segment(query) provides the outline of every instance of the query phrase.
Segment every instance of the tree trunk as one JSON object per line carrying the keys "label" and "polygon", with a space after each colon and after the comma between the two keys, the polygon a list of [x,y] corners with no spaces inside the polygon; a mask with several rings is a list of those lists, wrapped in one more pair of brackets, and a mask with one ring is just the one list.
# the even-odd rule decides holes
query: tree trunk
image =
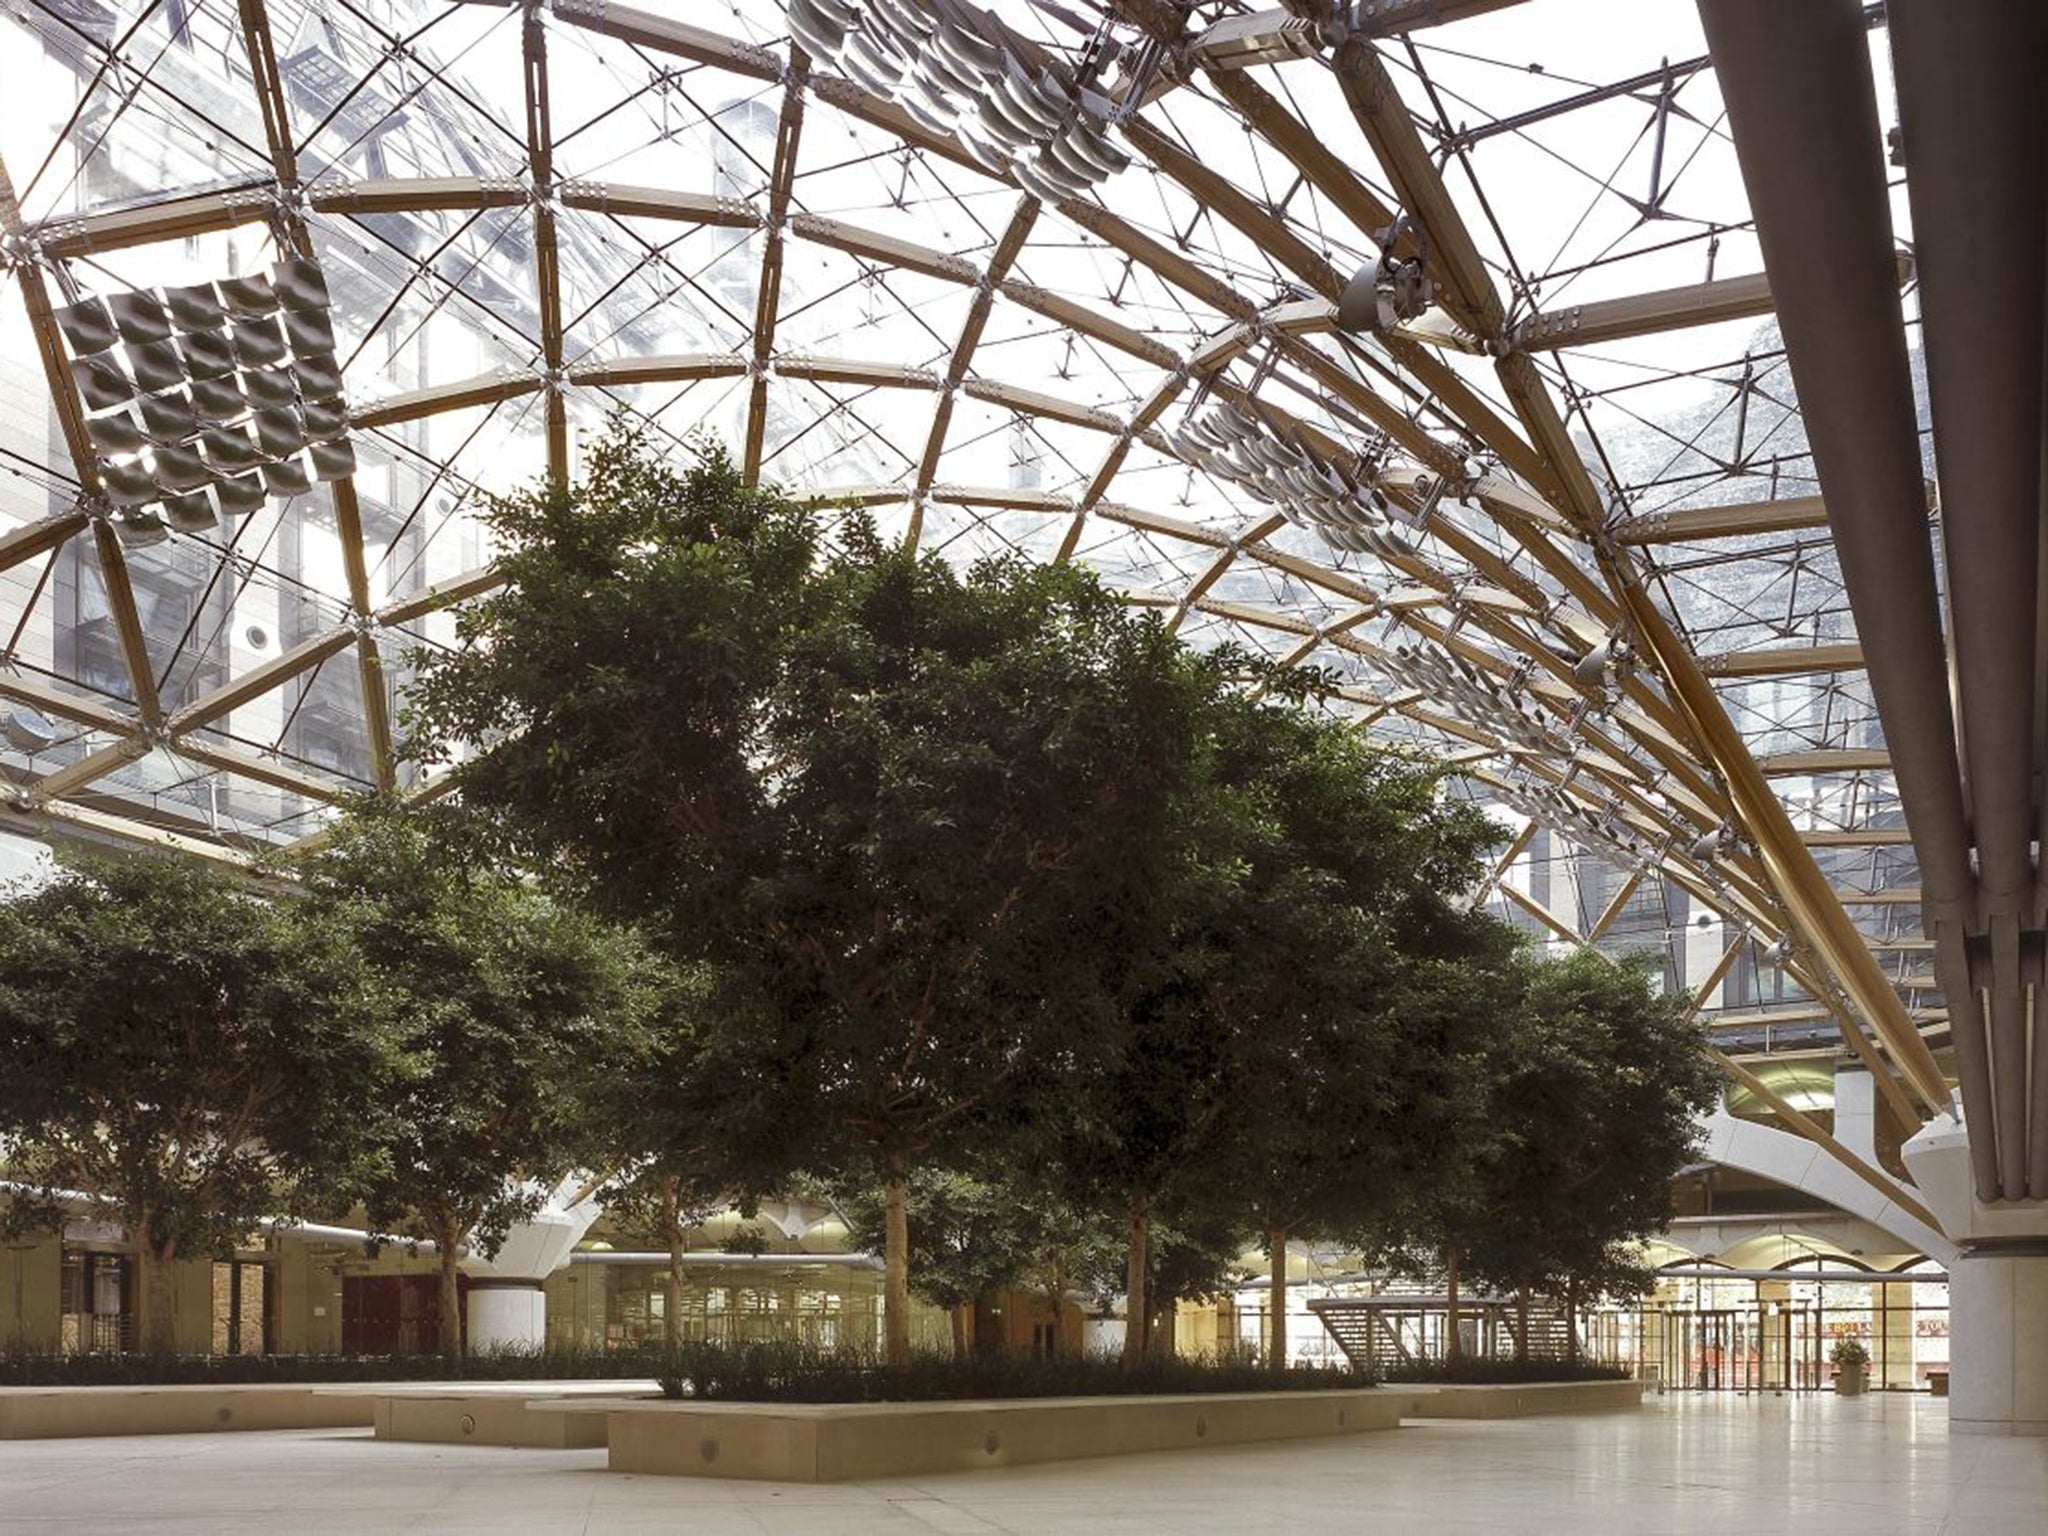
{"label": "tree trunk", "polygon": [[137,1229],[137,1266],[140,1272],[138,1319],[141,1348],[151,1355],[170,1355],[176,1351],[175,1304],[175,1241],[160,1242],[152,1235],[146,1218]]}
{"label": "tree trunk", "polygon": [[1446,1303],[1446,1340],[1445,1359],[1452,1361],[1463,1360],[1463,1347],[1460,1329],[1460,1292],[1459,1257],[1456,1249],[1452,1248],[1445,1251]]}
{"label": "tree trunk", "polygon": [[1147,1200],[1141,1198],[1133,1203],[1130,1212],[1127,1245],[1126,1326],[1121,1361],[1123,1369],[1136,1371],[1145,1359],[1149,1318],[1147,1302],[1149,1213]]}
{"label": "tree trunk", "polygon": [[1267,1368],[1276,1372],[1285,1371],[1288,1357],[1287,1310],[1288,1298],[1287,1255],[1287,1230],[1274,1225],[1268,1232],[1272,1274],[1269,1316],[1268,1351]]}
{"label": "tree trunk", "polygon": [[1055,1358],[1075,1351],[1065,1338],[1066,1293],[1067,1289],[1064,1265],[1056,1262],[1053,1268],[1051,1290],[1051,1306],[1053,1322],[1053,1330],[1051,1336],[1052,1346],[1048,1353]]}
{"label": "tree trunk", "polygon": [[976,1295],[973,1305],[974,1336],[973,1343],[975,1351],[980,1354],[1005,1354],[1007,1345],[1002,1316],[999,1308],[1000,1294],[994,1287],[985,1287]]}
{"label": "tree trunk", "polygon": [[444,1356],[458,1357],[464,1354],[464,1334],[459,1281],[459,1250],[460,1236],[452,1219],[442,1222],[437,1239],[439,1255],[439,1349]]}
{"label": "tree trunk", "polygon": [[1530,1291],[1525,1285],[1517,1291],[1517,1329],[1515,1341],[1514,1357],[1517,1361],[1526,1363],[1530,1359],[1529,1339],[1530,1317]]}
{"label": "tree trunk", "polygon": [[662,1185],[662,1212],[668,1248],[668,1268],[665,1291],[664,1340],[672,1349],[682,1339],[683,1233],[681,1218],[679,1180],[672,1176],[664,1179]]}
{"label": "tree trunk", "polygon": [[907,1200],[907,1174],[901,1154],[891,1154],[886,1162],[885,1193],[885,1360],[890,1366],[907,1366],[910,1356]]}
{"label": "tree trunk", "polygon": [[1175,1358],[1177,1346],[1175,1324],[1178,1297],[1161,1295],[1148,1291],[1147,1349],[1149,1358],[1170,1362]]}
{"label": "tree trunk", "polygon": [[950,1310],[953,1356],[956,1363],[967,1361],[970,1352],[969,1331],[969,1307],[965,1304],[956,1304]]}
{"label": "tree trunk", "polygon": [[1568,1276],[1566,1283],[1566,1362],[1575,1366],[1579,1359],[1579,1342],[1577,1332],[1578,1310],[1578,1284],[1575,1276]]}

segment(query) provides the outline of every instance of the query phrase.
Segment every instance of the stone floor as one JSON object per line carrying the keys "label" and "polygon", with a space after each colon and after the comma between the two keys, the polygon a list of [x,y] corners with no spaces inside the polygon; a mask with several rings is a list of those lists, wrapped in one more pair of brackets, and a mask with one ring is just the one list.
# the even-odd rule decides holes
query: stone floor
{"label": "stone floor", "polygon": [[0,1533],[150,1532],[231,1536],[337,1532],[726,1533],[1145,1533],[1242,1532],[1533,1533],[1726,1533],[1730,1536],[2041,1536],[2048,1531],[2048,1441],[1948,1436],[1943,1404],[1923,1397],[1649,1398],[1643,1411],[1502,1422],[1438,1421],[1352,1439],[1158,1454],[853,1485],[805,1486],[614,1476],[603,1471],[603,1453],[379,1444],[357,1430],[0,1443]]}

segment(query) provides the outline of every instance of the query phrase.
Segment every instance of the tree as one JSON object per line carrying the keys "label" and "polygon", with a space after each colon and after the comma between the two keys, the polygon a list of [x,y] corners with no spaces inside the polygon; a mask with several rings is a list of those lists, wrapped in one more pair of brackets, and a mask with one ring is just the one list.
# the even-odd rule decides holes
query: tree
{"label": "tree", "polygon": [[1459,1326],[1463,1254],[1488,1205],[1482,1174],[1504,1139],[1494,1114],[1492,1071],[1501,1030],[1512,1029],[1518,1003],[1520,935],[1507,925],[1477,911],[1460,914],[1447,909],[1435,914],[1425,933],[1409,935],[1400,1004],[1403,1037],[1413,1062],[1429,1064],[1419,1111],[1433,1119],[1434,1162],[1428,1176],[1398,1181],[1384,1205],[1350,1234],[1367,1261],[1418,1278],[1443,1279],[1447,1298],[1447,1354],[1455,1359],[1463,1353]]}
{"label": "tree", "polygon": [[[976,1307],[975,1323],[980,1324],[989,1293],[1012,1285],[1030,1263],[1008,1190],[963,1173],[927,1168],[912,1173],[904,1201],[911,1290],[951,1315],[954,1358],[965,1359],[970,1347],[966,1308]],[[883,1190],[873,1186],[849,1190],[839,1203],[855,1239],[870,1250],[884,1246],[889,1205]],[[976,1336],[973,1347],[989,1348],[989,1341]]]}
{"label": "tree", "polygon": [[645,1022],[658,997],[657,979],[634,937],[545,895],[525,881],[468,857],[455,819],[368,804],[338,826],[328,846],[307,861],[302,878],[311,910],[353,935],[366,976],[399,1041],[405,1061],[380,1124],[382,1174],[365,1191],[364,1204],[375,1229],[436,1243],[439,1266],[442,1352],[463,1351],[458,1275],[465,1244],[493,1254],[511,1225],[536,1211],[552,1184],[593,1157],[599,1144],[586,1108],[594,1083],[633,1071],[646,1052]]}
{"label": "tree", "polygon": [[1139,1322],[1143,1353],[1147,1358],[1172,1357],[1176,1346],[1172,1320],[1181,1301],[1215,1302],[1235,1293],[1248,1277],[1240,1258],[1252,1233],[1240,1203],[1184,1198],[1156,1212],[1148,1233],[1142,1311]]}
{"label": "tree", "polygon": [[717,1145],[721,1105],[732,1086],[705,1066],[706,1022],[741,1004],[720,986],[718,974],[708,967],[670,964],[650,953],[641,959],[651,1004],[643,1021],[640,1051],[631,1071],[608,1072],[587,1083],[583,1107],[595,1164],[609,1171],[599,1193],[609,1219],[622,1230],[658,1237],[667,1254],[663,1335],[669,1344],[681,1342],[684,1256],[687,1233],[736,1198],[720,1179],[718,1169],[734,1160],[733,1150]]}
{"label": "tree", "polygon": [[1714,1104],[1720,1082],[1679,999],[1659,993],[1654,961],[1641,955],[1615,964],[1588,949],[1557,960],[1517,957],[1515,1006],[1485,1037],[1484,1069],[1495,1136],[1478,1166],[1473,1196],[1457,1211],[1470,1272],[1505,1290],[1563,1295],[1572,1315],[1581,1296],[1643,1289],[1648,1279],[1634,1252],[1670,1220],[1672,1180],[1697,1153],[1699,1116]]}
{"label": "tree", "polygon": [[592,899],[654,932],[677,959],[714,965],[751,1001],[745,1029],[714,1025],[703,1050],[734,1086],[718,1140],[734,1149],[724,1182],[757,1189],[801,1166],[880,1181],[886,1193],[887,1343],[892,1360],[908,1352],[908,1187],[915,1168],[947,1165],[1028,1076],[1065,1072],[1099,1041],[1091,966],[1113,963],[1119,910],[1150,872],[1125,852],[1147,847],[1193,752],[1186,703],[1217,688],[1217,663],[1180,647],[1156,619],[1136,617],[1081,568],[996,560],[959,573],[939,558],[884,544],[864,516],[847,513],[829,550],[814,513],[746,484],[717,449],[677,475],[626,434],[600,447],[584,487],[504,501],[491,514],[506,585],[463,616],[457,651],[425,667],[414,720],[429,754],[457,741],[492,743],[453,771],[467,802],[501,816],[508,841],[570,867]]}
{"label": "tree", "polygon": [[1229,947],[1211,975],[1231,1027],[1232,1081],[1209,1180],[1240,1199],[1272,1258],[1266,1360],[1284,1370],[1288,1354],[1287,1246],[1295,1236],[1333,1237],[1392,1226],[1415,1190],[1444,1178],[1464,1119],[1465,1093],[1450,1040],[1425,1007],[1436,966],[1484,938],[1450,902],[1479,878],[1483,851],[1501,838],[1498,828],[1473,806],[1441,795],[1439,768],[1374,745],[1342,722],[1302,710],[1243,706],[1222,738],[1218,777],[1242,809],[1234,821],[1242,875],[1225,910]]}
{"label": "tree", "polygon": [[[932,1169],[920,1170],[911,1179],[907,1202],[911,1284],[918,1296],[952,1313],[954,1356],[964,1359],[970,1350],[967,1309],[973,1308],[975,1349],[1000,1348],[1000,1340],[990,1336],[992,1294],[1010,1287],[1042,1295],[1057,1317],[1075,1286],[1090,1287],[1106,1274],[1119,1249],[1110,1223],[1061,1199],[1029,1170],[990,1159],[987,1175]],[[856,1241],[871,1249],[882,1246],[886,1202],[880,1189],[870,1186],[848,1189],[837,1202]]]}
{"label": "tree", "polygon": [[9,1204],[10,1228],[60,1221],[71,1191],[125,1228],[139,1255],[141,1341],[154,1353],[173,1349],[173,1262],[226,1250],[262,1217],[291,1218],[347,1201],[352,1185],[369,1175],[395,1053],[362,984],[358,959],[344,932],[289,898],[272,899],[245,880],[174,855],[72,860],[40,889],[12,891],[0,903],[0,1133],[12,1178],[33,1188]]}
{"label": "tree", "polygon": [[[1442,1055],[1407,1034],[1399,981],[1409,952],[1422,956],[1466,925],[1442,894],[1470,886],[1478,852],[1498,835],[1482,816],[1439,795],[1437,773],[1412,758],[1371,746],[1343,723],[1300,705],[1319,680],[1292,679],[1293,696],[1218,696],[1205,713],[1205,756],[1175,809],[1172,852],[1133,925],[1138,955],[1122,977],[1112,1066],[1084,1088],[1058,1159],[1080,1197],[1112,1203],[1128,1216],[1126,1363],[1144,1357],[1150,1223],[1163,1210],[1256,1224],[1277,1256],[1270,1356],[1285,1362],[1285,1244],[1296,1229],[1332,1230],[1376,1221],[1403,1181],[1423,1177],[1445,1144],[1422,1107],[1444,1096]],[[1236,1202],[1227,1213],[1207,1209],[1216,1198]]]}
{"label": "tree", "polygon": [[665,1341],[673,1346],[682,1340],[685,1246],[688,1232],[714,1215],[724,1202],[695,1182],[690,1168],[671,1156],[660,1153],[612,1176],[600,1191],[607,1218],[620,1230],[658,1236],[666,1252],[663,1331]]}

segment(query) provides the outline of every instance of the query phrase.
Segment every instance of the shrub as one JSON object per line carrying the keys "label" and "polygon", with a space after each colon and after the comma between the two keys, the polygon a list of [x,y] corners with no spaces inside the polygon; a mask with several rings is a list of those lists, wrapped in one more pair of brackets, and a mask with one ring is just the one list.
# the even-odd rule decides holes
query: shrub
{"label": "shrub", "polygon": [[1830,1361],[1838,1370],[1867,1368],[1871,1360],[1870,1352],[1858,1339],[1845,1337],[1835,1341],[1830,1350]]}
{"label": "shrub", "polygon": [[658,1343],[622,1348],[495,1349],[459,1356],[67,1354],[33,1350],[0,1350],[0,1386],[201,1385],[463,1380],[655,1380],[667,1396],[710,1400],[813,1403],[1346,1389],[1374,1385],[1370,1377],[1347,1368],[1293,1367],[1283,1373],[1267,1372],[1253,1360],[1176,1359],[1147,1362],[1139,1372],[1124,1372],[1112,1357],[1091,1356],[1045,1359],[987,1354],[956,1362],[948,1352],[919,1352],[901,1368],[886,1367],[873,1352],[778,1342],[737,1344],[697,1342],[671,1347]]}
{"label": "shrub", "polygon": [[1348,1389],[1375,1385],[1370,1376],[1347,1367],[1295,1366],[1277,1374],[1247,1360],[1178,1359],[1149,1361],[1136,1371],[1125,1371],[1113,1357],[1094,1355],[1050,1359],[988,1354],[957,1360],[947,1351],[914,1351],[906,1364],[890,1367],[865,1350],[827,1350],[797,1342],[741,1345],[684,1344],[658,1377],[665,1397],[709,1400],[824,1403],[1245,1392]]}
{"label": "shrub", "polygon": [[460,1357],[426,1354],[384,1356],[329,1354],[249,1355],[77,1354],[25,1349],[0,1350],[0,1386],[79,1386],[245,1384],[460,1380],[583,1379],[647,1379],[657,1377],[665,1361],[659,1349],[562,1348],[542,1350],[503,1349],[481,1350]]}

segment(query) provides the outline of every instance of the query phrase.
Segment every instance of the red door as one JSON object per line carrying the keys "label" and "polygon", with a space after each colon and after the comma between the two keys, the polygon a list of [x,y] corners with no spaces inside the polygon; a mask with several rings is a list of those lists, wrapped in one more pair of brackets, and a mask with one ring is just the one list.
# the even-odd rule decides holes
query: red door
{"label": "red door", "polygon": [[[438,1276],[432,1275],[344,1276],[342,1303],[342,1347],[345,1354],[397,1355],[435,1352],[439,1346],[440,1313]],[[458,1277],[459,1292],[467,1289],[467,1276]]]}

